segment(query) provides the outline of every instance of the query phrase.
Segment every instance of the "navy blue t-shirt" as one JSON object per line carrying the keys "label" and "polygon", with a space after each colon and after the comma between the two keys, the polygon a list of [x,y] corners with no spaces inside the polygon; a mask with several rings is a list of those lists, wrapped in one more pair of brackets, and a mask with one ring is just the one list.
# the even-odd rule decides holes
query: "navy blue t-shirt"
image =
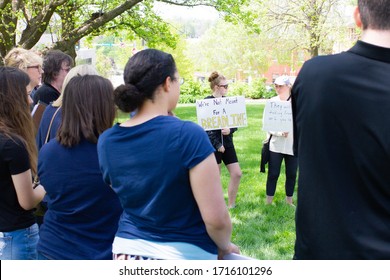
{"label": "navy blue t-shirt", "polygon": [[99,259],[112,259],[112,244],[117,228],[119,217],[122,211],[118,198],[111,188],[104,183],[98,163],[96,144],[83,140],[76,146],[72,148],[65,148],[54,138],[41,148],[38,161],[38,173],[41,183],[47,192],[46,197],[48,209],[44,217],[44,221],[40,229],[40,238],[37,250],[52,259],[82,259],[86,260]]}
{"label": "navy blue t-shirt", "polygon": [[[48,141],[56,137],[56,134],[59,127],[61,123],[62,115],[62,109],[57,107],[52,106],[52,104],[49,104],[45,109],[42,116],[37,134],[36,139],[38,150],[42,149],[41,148],[45,143],[46,138],[51,121],[53,120],[52,124],[50,129],[50,133],[48,139]],[[54,120],[53,116],[56,113]],[[57,110],[59,111],[56,114]]]}
{"label": "navy blue t-shirt", "polygon": [[204,130],[193,122],[183,121],[171,116],[159,116],[142,124],[132,127],[122,127],[117,124],[103,133],[99,139],[98,146],[99,161],[104,178],[107,184],[111,184],[113,189],[119,196],[124,212],[120,219],[117,236],[130,239],[143,239],[156,242],[186,242],[197,246],[211,253],[217,253],[217,246],[208,235],[198,207],[192,192],[189,177],[189,170],[207,158],[214,150]]}

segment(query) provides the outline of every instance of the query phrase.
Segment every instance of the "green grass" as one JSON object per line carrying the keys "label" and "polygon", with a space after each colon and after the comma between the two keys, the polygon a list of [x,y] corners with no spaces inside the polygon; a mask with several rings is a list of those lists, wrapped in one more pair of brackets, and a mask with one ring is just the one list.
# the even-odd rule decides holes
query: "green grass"
{"label": "green grass", "polygon": [[[285,196],[284,186],[285,178],[283,165],[274,200],[274,204],[270,205],[265,205],[265,195],[266,173],[259,173],[260,154],[262,143],[266,135],[262,129],[262,119],[264,104],[246,104],[248,122],[248,126],[239,129],[234,135],[234,141],[239,161],[243,174],[239,188],[236,204],[236,208],[229,210],[233,224],[233,233],[232,242],[240,246],[242,254],[258,259],[269,260],[285,260],[292,259],[295,236],[295,225],[294,221],[295,209],[289,206],[284,202]],[[196,110],[195,105],[189,105],[178,105],[174,112],[179,118],[196,122]],[[225,198],[227,202],[227,187],[229,180],[229,173],[224,166],[222,170],[221,180],[224,188]]]}

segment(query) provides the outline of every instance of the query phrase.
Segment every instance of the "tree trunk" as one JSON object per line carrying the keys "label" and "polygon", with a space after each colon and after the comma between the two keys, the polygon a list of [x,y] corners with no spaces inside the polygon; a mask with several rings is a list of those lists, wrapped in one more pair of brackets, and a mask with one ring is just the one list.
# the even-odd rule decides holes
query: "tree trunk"
{"label": "tree trunk", "polygon": [[53,49],[57,49],[60,50],[65,53],[71,56],[75,62],[75,60],[77,55],[76,52],[75,47],[75,43],[74,43],[70,41],[59,41],[54,45]]}

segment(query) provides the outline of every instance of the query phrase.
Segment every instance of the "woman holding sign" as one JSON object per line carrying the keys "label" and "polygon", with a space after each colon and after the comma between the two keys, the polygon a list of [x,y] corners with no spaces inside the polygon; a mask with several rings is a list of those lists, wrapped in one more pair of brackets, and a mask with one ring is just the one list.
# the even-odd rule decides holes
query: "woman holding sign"
{"label": "woman holding sign", "polygon": [[[270,157],[268,167],[268,171],[266,187],[266,203],[271,204],[273,200],[276,189],[277,181],[279,177],[283,158],[285,163],[286,180],[285,185],[286,197],[286,201],[289,205],[293,205],[293,196],[297,174],[298,162],[293,153],[293,132],[284,132],[268,131],[268,137],[272,137],[270,141]],[[292,84],[288,76],[279,76],[274,82],[277,94],[277,95],[270,100],[286,101],[290,100],[290,93]]]}
{"label": "woman holding sign", "polygon": [[[206,131],[213,146],[216,149],[215,156],[221,172],[221,163],[224,162],[230,174],[230,180],[228,188],[228,208],[235,208],[235,202],[242,173],[239,164],[233,141],[233,134],[238,128],[224,128],[221,130],[216,130]],[[208,80],[213,93],[204,99],[225,97],[228,90],[228,84],[226,78],[222,75],[215,71],[210,76]]]}

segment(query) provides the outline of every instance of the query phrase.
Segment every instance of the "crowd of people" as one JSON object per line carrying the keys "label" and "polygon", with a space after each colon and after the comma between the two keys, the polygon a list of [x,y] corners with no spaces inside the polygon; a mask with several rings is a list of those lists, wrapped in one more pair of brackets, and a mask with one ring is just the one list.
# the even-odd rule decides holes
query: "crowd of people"
{"label": "crowd of people", "polygon": [[[65,259],[88,260],[101,259],[134,260],[188,259],[213,260],[240,253],[239,247],[231,242],[233,230],[228,208],[234,208],[242,174],[233,140],[237,128],[223,128],[206,132],[197,124],[177,118],[172,113],[178,103],[181,79],[172,55],[155,49],[147,49],[130,56],[124,71],[124,84],[114,89],[112,83],[98,74],[92,66],[82,65],[74,67],[74,60],[62,51],[52,50],[42,56],[30,50],[15,48],[6,55],[0,73],[0,259]],[[390,0],[359,0],[354,15],[357,26],[362,29],[362,37],[351,49],[341,54],[317,57],[305,62],[294,84],[287,76],[278,77],[274,82],[277,95],[272,100],[292,102],[294,131],[269,131],[270,151],[266,189],[266,203],[272,204],[283,160],[286,174],[285,190],[287,204],[293,205],[293,197],[299,165],[298,196],[296,211],[296,238],[294,259],[390,259],[390,136],[387,128],[390,106],[390,20]],[[228,90],[228,80],[216,70],[209,77],[211,95],[204,98],[224,98]],[[226,206],[220,177],[222,161],[229,171],[228,202]],[[43,104],[45,110],[39,118],[39,128],[34,127],[33,106]],[[129,114],[129,120],[113,125],[117,108]],[[38,205],[43,209],[40,217],[36,211]]]}
{"label": "crowd of people", "polygon": [[[18,57],[18,64],[13,63],[11,67],[1,67],[0,157],[1,183],[6,187],[1,189],[0,214],[0,259],[39,259],[43,260],[60,259],[221,259],[226,255],[239,252],[238,247],[231,242],[232,224],[225,202],[213,146],[202,128],[193,122],[183,121],[171,114],[179,99],[180,79],[173,57],[169,54],[153,49],[144,50],[132,56],[127,63],[124,75],[125,84],[114,89],[110,81],[98,75],[93,66],[81,65],[74,67],[73,59],[60,51],[50,51],[42,58],[34,52],[16,48],[7,57],[7,64]],[[43,104],[45,108],[36,132],[31,114],[32,105]],[[129,120],[113,126],[117,107],[125,112],[134,113]],[[43,84],[37,88],[42,76]],[[162,142],[167,149],[161,149]]]}

